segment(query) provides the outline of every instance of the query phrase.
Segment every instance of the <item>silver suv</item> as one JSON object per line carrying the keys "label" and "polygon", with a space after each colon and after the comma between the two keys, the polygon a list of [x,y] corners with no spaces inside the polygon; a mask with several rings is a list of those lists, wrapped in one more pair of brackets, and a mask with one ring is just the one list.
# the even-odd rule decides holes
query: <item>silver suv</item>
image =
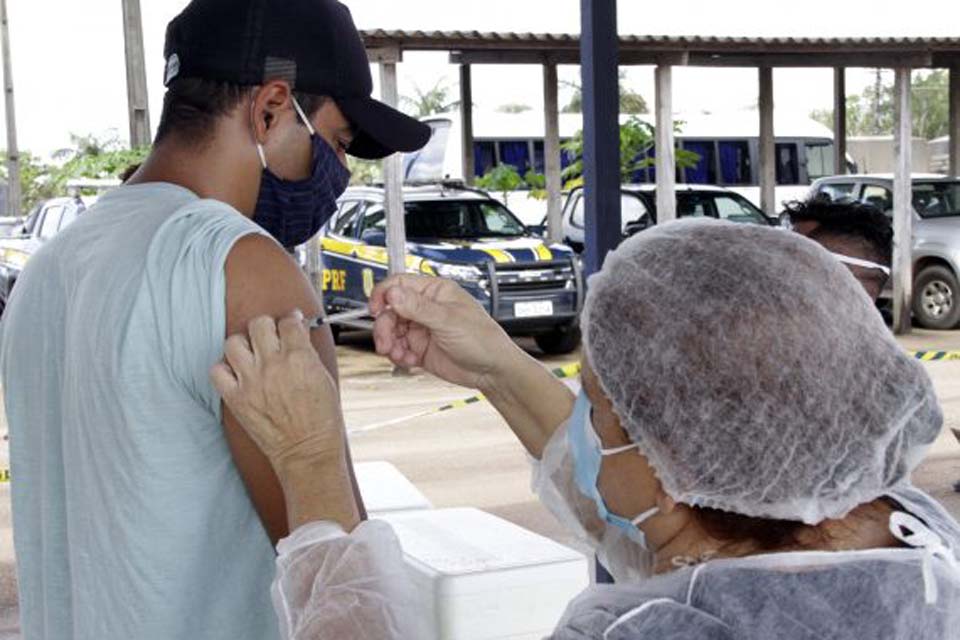
{"label": "silver suv", "polygon": [[[932,329],[952,329],[960,325],[960,198],[960,179],[929,174],[915,174],[912,179],[913,187],[912,199],[914,212],[912,260],[914,277],[912,311],[917,324]],[[893,176],[888,174],[834,176],[820,179],[812,184],[810,197],[828,197],[834,201],[857,201],[875,206],[891,217],[893,206]],[[893,296],[889,285],[880,298],[888,300]]]}

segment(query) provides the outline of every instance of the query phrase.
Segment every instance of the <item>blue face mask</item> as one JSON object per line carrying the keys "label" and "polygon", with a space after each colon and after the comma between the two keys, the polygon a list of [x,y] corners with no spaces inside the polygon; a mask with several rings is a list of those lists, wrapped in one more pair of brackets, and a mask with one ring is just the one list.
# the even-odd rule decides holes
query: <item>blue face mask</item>
{"label": "blue face mask", "polygon": [[602,444],[592,424],[592,408],[585,392],[581,389],[568,425],[567,438],[574,465],[574,476],[577,487],[582,494],[596,503],[598,516],[606,522],[623,530],[627,536],[644,549],[649,551],[644,532],[639,529],[639,525],[659,512],[659,507],[654,507],[644,512],[632,520],[627,519],[610,512],[597,486],[601,463],[604,456],[614,455],[638,448],[637,443],[609,449],[602,448]]}
{"label": "blue face mask", "polygon": [[311,175],[304,180],[290,181],[281,179],[268,169],[262,145],[258,143],[257,148],[263,168],[262,181],[253,220],[269,233],[284,247],[291,248],[301,245],[314,236],[337,209],[337,200],[347,188],[351,174],[328,143],[318,135],[294,97],[293,105],[311,135],[312,150]]}

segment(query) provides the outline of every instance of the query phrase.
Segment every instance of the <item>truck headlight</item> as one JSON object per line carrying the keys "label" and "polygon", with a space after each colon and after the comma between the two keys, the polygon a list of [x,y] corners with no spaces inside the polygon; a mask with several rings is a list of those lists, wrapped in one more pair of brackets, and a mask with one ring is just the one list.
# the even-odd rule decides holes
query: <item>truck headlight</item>
{"label": "truck headlight", "polygon": [[430,264],[436,272],[438,276],[458,281],[477,283],[484,279],[484,273],[477,267],[470,265],[457,265],[441,263],[430,261]]}

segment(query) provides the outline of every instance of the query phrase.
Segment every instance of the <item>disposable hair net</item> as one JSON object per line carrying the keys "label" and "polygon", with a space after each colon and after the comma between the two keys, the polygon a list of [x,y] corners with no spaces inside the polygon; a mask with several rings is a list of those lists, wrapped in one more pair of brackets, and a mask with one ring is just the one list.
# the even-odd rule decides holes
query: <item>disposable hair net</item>
{"label": "disposable hair net", "polygon": [[634,235],[609,255],[601,272],[590,278],[583,320],[586,354],[624,427],[654,468],[666,492],[677,501],[758,517],[817,523],[827,518],[838,518],[905,480],[941,429],[942,417],[930,380],[922,368],[896,342],[850,271],[816,243],[784,230],[714,221],[678,221]]}

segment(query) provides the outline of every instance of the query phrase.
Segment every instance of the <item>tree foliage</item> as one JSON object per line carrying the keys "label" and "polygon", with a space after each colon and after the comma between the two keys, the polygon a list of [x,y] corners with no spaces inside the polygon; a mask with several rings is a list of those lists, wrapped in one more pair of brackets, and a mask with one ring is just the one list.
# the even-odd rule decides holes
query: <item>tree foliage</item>
{"label": "tree foliage", "polygon": [[[932,71],[916,73],[912,82],[911,101],[913,134],[928,140],[947,135],[949,122],[949,101],[948,97],[949,75],[944,68]],[[895,124],[895,99],[893,82],[878,75],[878,81],[865,88],[860,95],[848,96],[846,100],[847,134],[853,136],[891,135]],[[833,129],[833,109],[821,109],[810,113],[812,118]]]}
{"label": "tree foliage", "polygon": [[441,78],[427,91],[414,84],[414,96],[402,96],[401,103],[407,112],[418,118],[454,110],[459,106],[459,100],[451,100],[450,95],[451,89],[446,83],[446,78]]}
{"label": "tree foliage", "polygon": [[[655,158],[651,156],[655,146],[655,127],[633,115],[620,126],[620,172],[621,182],[628,183],[633,180],[633,175],[638,171],[655,165]],[[566,183],[566,188],[571,188],[582,184],[583,162],[583,132],[579,131],[573,138],[563,144],[562,149],[577,159],[565,168],[562,175]],[[701,157],[697,154],[683,149],[675,149],[675,164],[679,169],[694,168]],[[683,122],[675,122],[675,130],[678,134],[682,128]]]}
{"label": "tree foliage", "polygon": [[[46,162],[29,152],[20,152],[20,176],[23,212],[28,211],[42,200],[67,195],[67,184],[69,180],[84,179],[107,179],[116,178],[129,166],[141,163],[149,153],[149,148],[130,149],[126,147],[115,137],[102,138],[92,135],[81,136],[71,135],[71,146],[53,154],[53,162]],[[6,154],[1,155],[3,164],[0,174],[6,179],[7,175]]]}
{"label": "tree foliage", "polygon": [[497,107],[496,111],[500,113],[515,114],[531,111],[532,107],[526,104],[514,103],[509,103]]}
{"label": "tree foliage", "polygon": [[502,163],[487,170],[483,176],[476,179],[476,186],[485,190],[499,192],[502,196],[506,204],[508,201],[509,193],[521,188],[525,185],[524,179],[520,175],[517,168],[513,165]]}
{"label": "tree foliage", "polygon": [[[638,93],[625,85],[626,77],[626,72],[621,70],[619,73],[619,109],[620,113],[629,114],[644,114],[648,113],[648,109],[645,99]],[[569,102],[560,111],[564,113],[582,113],[583,109],[582,98],[582,86],[573,82],[567,82],[566,84],[575,90]]]}

